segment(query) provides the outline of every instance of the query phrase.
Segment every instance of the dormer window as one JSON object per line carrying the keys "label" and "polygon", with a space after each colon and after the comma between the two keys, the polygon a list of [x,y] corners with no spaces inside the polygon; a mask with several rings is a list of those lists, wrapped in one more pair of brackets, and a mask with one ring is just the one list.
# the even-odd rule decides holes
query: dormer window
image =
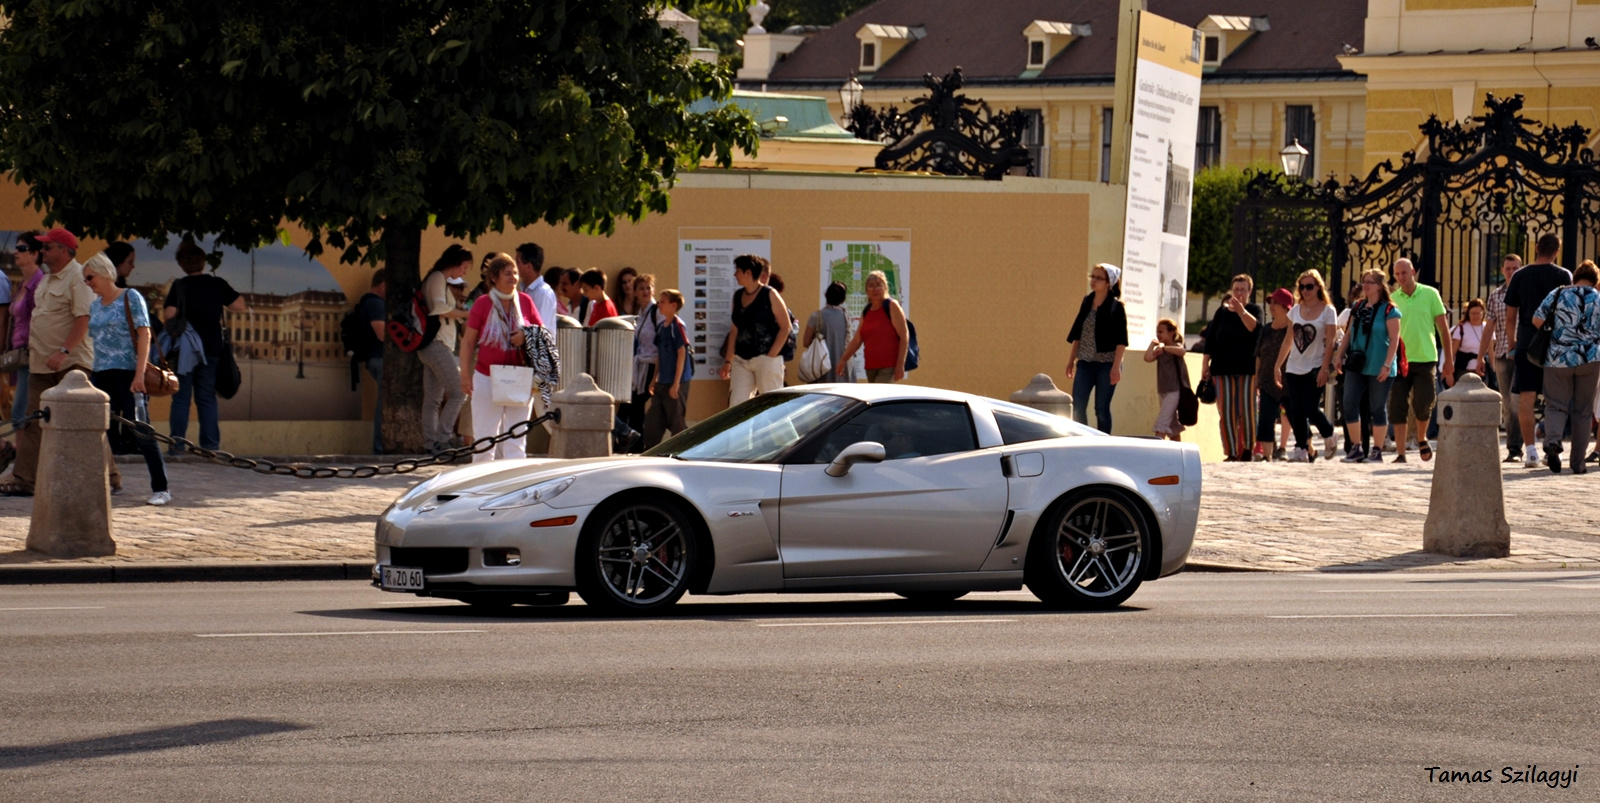
{"label": "dormer window", "polygon": [[1040,20],[1036,20],[1024,29],[1023,34],[1027,41],[1028,47],[1025,77],[1034,77],[1038,71],[1043,69],[1075,40],[1091,33],[1090,26],[1084,23],[1068,23]]}
{"label": "dormer window", "polygon": [[1254,16],[1209,15],[1196,26],[1203,38],[1202,51],[1202,66],[1207,69],[1219,67],[1225,60],[1256,33],[1270,30],[1267,16]]}
{"label": "dormer window", "polygon": [[893,58],[902,48],[926,36],[925,28],[915,26],[904,26],[873,24],[867,24],[857,31],[857,37],[861,44],[860,70],[864,73],[873,72]]}

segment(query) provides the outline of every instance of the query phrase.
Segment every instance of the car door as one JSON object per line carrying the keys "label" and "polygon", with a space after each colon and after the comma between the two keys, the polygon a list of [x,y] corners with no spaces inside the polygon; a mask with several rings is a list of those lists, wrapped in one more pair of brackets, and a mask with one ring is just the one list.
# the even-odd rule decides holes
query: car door
{"label": "car door", "polygon": [[[998,534],[1006,509],[1008,488],[995,450],[979,450],[969,407],[963,402],[903,401],[868,406],[828,434],[809,463],[784,465],[780,506],[780,547],[786,579],[976,571],[981,567]],[[857,463],[841,478],[825,473],[834,456],[846,447],[865,440],[883,444],[886,458],[882,463]]]}

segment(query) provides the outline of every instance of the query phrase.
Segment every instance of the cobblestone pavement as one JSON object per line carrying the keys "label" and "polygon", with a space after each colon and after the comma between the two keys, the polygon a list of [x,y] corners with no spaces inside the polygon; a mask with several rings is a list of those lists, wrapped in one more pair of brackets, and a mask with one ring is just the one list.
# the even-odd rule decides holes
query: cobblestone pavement
{"label": "cobblestone pavement", "polygon": [[[1408,464],[1346,465],[1335,462],[1207,465],[1199,530],[1191,558],[1195,563],[1244,569],[1385,571],[1431,569],[1600,568],[1600,518],[1592,514],[1592,501],[1600,487],[1600,470],[1582,477],[1503,465],[1513,552],[1506,559],[1452,559],[1420,551],[1430,492],[1433,464],[1419,462],[1413,453]],[[402,491],[438,470],[429,468],[408,476],[353,480],[296,480],[206,464],[180,463],[168,466],[174,501],[163,509],[144,505],[149,492],[141,464],[123,464],[128,490],[114,497],[113,530],[119,554],[109,558],[57,561],[23,551],[32,500],[0,497],[0,565],[190,561],[370,561],[374,518]]]}

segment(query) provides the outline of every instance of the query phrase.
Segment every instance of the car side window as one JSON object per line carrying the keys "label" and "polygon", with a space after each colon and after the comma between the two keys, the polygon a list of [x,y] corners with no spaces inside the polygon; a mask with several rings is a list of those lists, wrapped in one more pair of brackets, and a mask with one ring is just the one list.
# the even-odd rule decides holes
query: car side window
{"label": "car side window", "polygon": [[1063,422],[1027,416],[997,407],[993,407],[992,411],[1001,434],[1003,444],[1008,445],[1066,437],[1070,434],[1062,424]]}
{"label": "car side window", "polygon": [[845,448],[857,442],[870,441],[880,443],[885,447],[886,459],[892,460],[976,450],[977,446],[976,436],[967,404],[952,402],[893,402],[872,406],[862,411],[830,433],[819,450],[815,463],[829,463]]}

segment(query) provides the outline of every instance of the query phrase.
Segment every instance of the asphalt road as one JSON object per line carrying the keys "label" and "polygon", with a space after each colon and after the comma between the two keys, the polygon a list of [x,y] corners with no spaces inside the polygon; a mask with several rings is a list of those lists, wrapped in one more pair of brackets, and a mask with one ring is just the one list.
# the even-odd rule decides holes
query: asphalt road
{"label": "asphalt road", "polygon": [[[579,604],[486,617],[460,605],[386,594],[354,582],[0,587],[0,800],[633,800],[1000,799],[1105,800],[1600,799],[1600,626],[1600,573],[1488,574],[1324,575],[1182,575],[1146,586],[1120,611],[1096,614],[1049,613],[1023,593],[979,595],[939,609],[881,596],[691,598],[670,616],[647,620],[596,620]],[[1527,766],[1578,773],[1566,789],[1501,781]],[[1429,767],[1487,774],[1488,783],[1429,781]]]}

